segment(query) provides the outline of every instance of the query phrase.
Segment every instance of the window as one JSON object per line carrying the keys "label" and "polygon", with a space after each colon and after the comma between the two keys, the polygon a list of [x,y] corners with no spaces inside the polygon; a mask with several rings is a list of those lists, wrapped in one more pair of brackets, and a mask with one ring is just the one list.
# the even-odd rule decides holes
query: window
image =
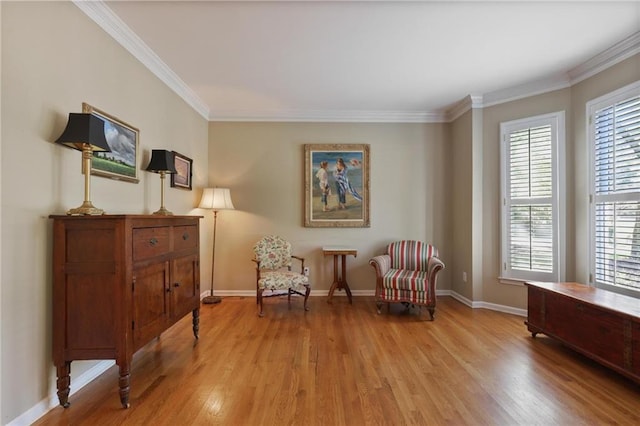
{"label": "window", "polygon": [[639,82],[587,103],[588,125],[588,132],[591,150],[591,183],[590,210],[592,243],[591,254],[591,272],[590,279],[596,286],[617,288],[629,292],[640,290],[640,82]]}
{"label": "window", "polygon": [[560,274],[559,254],[563,246],[559,237],[559,212],[560,208],[559,195],[561,178],[558,165],[564,142],[564,111],[551,114],[508,122],[501,124],[501,137],[502,243],[502,282],[529,280],[552,281],[559,281]]}

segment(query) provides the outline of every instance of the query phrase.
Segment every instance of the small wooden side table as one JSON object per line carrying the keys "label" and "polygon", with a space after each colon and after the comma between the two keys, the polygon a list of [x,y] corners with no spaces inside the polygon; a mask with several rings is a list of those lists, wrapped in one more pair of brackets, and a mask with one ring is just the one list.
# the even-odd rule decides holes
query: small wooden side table
{"label": "small wooden side table", "polygon": [[[349,255],[357,256],[357,249],[340,246],[326,246],[322,248],[324,256],[333,256],[334,270],[334,275],[333,282],[330,288],[327,302],[331,303],[333,294],[336,289],[343,289],[346,291],[350,304],[352,304],[352,295],[346,279],[346,256]],[[341,274],[339,274],[338,261],[341,257]]]}

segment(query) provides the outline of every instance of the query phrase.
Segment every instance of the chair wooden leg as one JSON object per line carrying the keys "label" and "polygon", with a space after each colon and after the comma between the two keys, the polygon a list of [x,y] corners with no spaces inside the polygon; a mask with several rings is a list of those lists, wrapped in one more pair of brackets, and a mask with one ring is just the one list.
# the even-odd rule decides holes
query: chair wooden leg
{"label": "chair wooden leg", "polygon": [[434,321],[435,309],[434,307],[428,307],[428,311],[430,315],[431,321]]}
{"label": "chair wooden leg", "polygon": [[263,317],[264,316],[263,309],[263,294],[264,290],[263,288],[259,288],[257,292],[257,299],[259,307],[259,314],[258,312],[259,317]]}
{"label": "chair wooden leg", "polygon": [[377,314],[381,314],[381,310],[383,303],[381,302],[376,302],[377,312]]}
{"label": "chair wooden leg", "polygon": [[308,303],[308,299],[310,294],[310,286],[306,286],[306,290],[304,300],[304,309],[305,311],[309,311]]}

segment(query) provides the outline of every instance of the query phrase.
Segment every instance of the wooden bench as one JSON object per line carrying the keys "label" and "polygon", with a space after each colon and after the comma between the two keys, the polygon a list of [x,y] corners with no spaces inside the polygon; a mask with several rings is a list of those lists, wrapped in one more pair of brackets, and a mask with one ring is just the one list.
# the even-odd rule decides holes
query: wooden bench
{"label": "wooden bench", "polygon": [[640,299],[572,282],[549,283],[535,282],[527,282],[528,294],[528,317],[525,323],[534,338],[539,332],[558,340],[569,347],[635,381],[640,384]]}

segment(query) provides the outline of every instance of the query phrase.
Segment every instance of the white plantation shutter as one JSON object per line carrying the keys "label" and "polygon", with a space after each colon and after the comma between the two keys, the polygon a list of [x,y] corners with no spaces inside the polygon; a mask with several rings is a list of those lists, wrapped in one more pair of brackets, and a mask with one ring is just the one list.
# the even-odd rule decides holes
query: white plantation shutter
{"label": "white plantation shutter", "polygon": [[542,127],[522,129],[509,134],[510,182],[509,188],[510,202],[510,254],[509,261],[512,269],[553,272],[552,185],[552,153],[551,126],[547,125]]}
{"label": "white plantation shutter", "polygon": [[629,289],[640,289],[640,88],[632,86],[589,103],[590,115],[590,135],[592,142],[593,171],[592,184],[593,191],[592,204],[592,230],[594,237],[592,255],[592,272],[598,285],[618,286]]}
{"label": "white plantation shutter", "polygon": [[555,165],[557,163],[558,123],[561,117],[561,113],[501,124],[503,162],[502,160],[503,226],[502,253],[504,277],[519,279],[557,280],[558,269],[557,212],[557,173]]}

